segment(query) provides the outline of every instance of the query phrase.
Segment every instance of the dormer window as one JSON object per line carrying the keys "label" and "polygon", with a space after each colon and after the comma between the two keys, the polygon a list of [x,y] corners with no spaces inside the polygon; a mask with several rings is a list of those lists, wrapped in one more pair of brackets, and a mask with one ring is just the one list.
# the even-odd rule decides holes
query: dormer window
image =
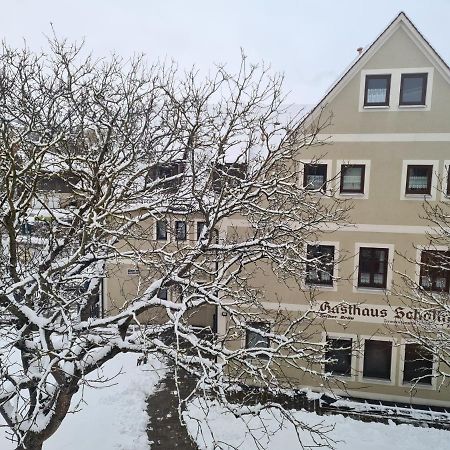
{"label": "dormer window", "polygon": [[427,73],[406,73],[401,75],[401,81],[400,94],[399,105],[404,106],[411,106],[426,105],[426,94],[428,75]]}
{"label": "dormer window", "polygon": [[389,106],[390,89],[391,79],[391,74],[386,74],[380,75],[366,75],[365,83],[364,102],[364,106]]}

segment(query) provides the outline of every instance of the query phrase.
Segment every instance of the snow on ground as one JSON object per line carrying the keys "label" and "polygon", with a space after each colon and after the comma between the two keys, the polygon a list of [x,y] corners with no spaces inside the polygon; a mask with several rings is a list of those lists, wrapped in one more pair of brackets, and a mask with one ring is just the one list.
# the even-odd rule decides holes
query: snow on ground
{"label": "snow on ground", "polygon": [[[146,409],[146,399],[154,391],[157,384],[164,375],[165,371],[162,363],[155,359],[150,359],[147,365],[136,366],[137,356],[132,354],[122,354],[105,364],[101,375],[111,378],[116,377],[107,383],[108,387],[94,389],[86,386],[83,393],[83,399],[86,404],[80,405],[82,409],[78,413],[68,415],[59,429],[44,445],[44,450],[148,450],[149,446],[146,431],[148,420]],[[11,450],[16,447],[6,439],[4,428],[0,428],[0,450]],[[81,397],[81,391],[72,404],[76,405]],[[96,379],[93,375],[89,379]]]}
{"label": "snow on ground", "polygon": [[[44,446],[44,450],[149,450],[146,429],[148,419],[146,408],[146,398],[155,391],[155,387],[165,373],[163,364],[152,358],[148,365],[136,366],[137,355],[123,354],[106,364],[103,370],[103,376],[112,377],[121,372],[116,378],[109,382],[110,387],[97,389],[86,387],[83,396],[85,403],[81,411],[68,416],[58,431]],[[256,418],[247,418],[245,422],[228,413],[212,402],[202,403],[208,410],[200,408],[202,402],[197,399],[191,403],[185,416],[190,434],[194,437],[201,450],[223,449],[256,450],[294,450],[300,448],[294,428],[287,423],[279,426],[280,414],[275,411],[263,413],[264,422],[272,436],[268,439],[262,429],[261,422]],[[295,411],[295,417],[310,426],[320,425],[330,430],[328,436],[336,441],[335,448],[339,450],[422,450],[428,448],[438,450],[450,450],[450,432],[404,425],[373,423],[365,423],[338,415],[328,416],[321,416],[305,411]],[[4,429],[0,429],[0,450],[11,450],[15,447],[6,439]],[[301,432],[301,437],[304,445],[315,445],[308,432]],[[257,447],[250,434],[249,429],[259,442]],[[210,428],[213,432],[216,444],[214,448]]]}
{"label": "snow on ground", "polygon": [[[281,417],[277,411],[263,413],[262,417],[269,431],[274,433],[269,440],[263,432],[260,419],[255,418],[242,420],[235,417],[213,402],[203,404],[207,409],[201,408],[202,404],[197,399],[189,405],[188,411],[184,415],[187,422],[189,432],[201,450],[225,449],[254,450],[293,450],[301,448],[293,426],[285,422],[280,430],[279,421]],[[411,425],[396,425],[392,422],[388,425],[377,423],[367,423],[355,420],[338,415],[328,416],[320,416],[314,413],[303,411],[295,411],[295,418],[310,426],[315,426],[319,424],[329,430],[328,436],[336,441],[334,447],[338,450],[420,450],[429,449],[450,450],[450,432],[433,429],[415,427]],[[310,445],[317,448],[317,444],[311,438],[308,432],[302,431],[300,435],[304,446]],[[256,445],[250,434],[249,429],[257,439],[259,446]]]}

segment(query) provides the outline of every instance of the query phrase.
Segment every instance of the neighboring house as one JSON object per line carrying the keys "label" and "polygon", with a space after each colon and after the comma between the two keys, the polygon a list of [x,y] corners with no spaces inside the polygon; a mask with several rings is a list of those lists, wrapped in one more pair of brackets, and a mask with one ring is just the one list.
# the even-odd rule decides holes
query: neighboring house
{"label": "neighboring house", "polygon": [[[349,226],[332,231],[332,227],[318,240],[307,245],[304,252],[310,260],[318,260],[319,264],[309,264],[303,290],[279,286],[274,277],[255,278],[254,282],[267,291],[267,298],[279,299],[283,308],[293,313],[306,311],[310,305],[306,300],[314,297],[314,309],[327,316],[315,337],[329,343],[328,356],[336,361],[321,368],[338,376],[340,382],[316,389],[332,389],[335,393],[373,399],[450,406],[450,390],[445,381],[436,376],[436,363],[431,357],[423,363],[423,352],[416,343],[406,342],[398,332],[399,322],[414,322],[414,311],[394,293],[401,282],[399,273],[408,275],[425,289],[448,293],[450,271],[422,270],[419,262],[430,262],[442,248],[429,250],[429,225],[420,217],[424,202],[450,201],[450,69],[404,13],[400,13],[382,33],[358,58],[306,118],[301,126],[309,129],[331,115],[330,124],[317,137],[330,144],[321,148],[322,159],[317,160],[317,147],[303,149],[296,164],[300,164],[302,175],[298,181],[307,189],[316,190],[316,195],[333,195],[353,202]],[[172,242],[199,238],[202,221],[200,216],[188,221],[175,218],[155,223],[155,241]],[[139,272],[138,268],[122,266],[121,272],[107,278],[106,307],[114,307],[114,301],[131,288]],[[211,310],[200,313],[194,322],[225,334],[228,318],[219,311]],[[286,373],[299,386],[314,386],[314,379],[286,367]],[[261,345],[261,337],[248,335],[239,345]],[[412,388],[411,381],[419,375],[422,379]],[[279,304],[267,302],[266,307],[276,309]],[[232,167],[239,174],[242,167]]]}

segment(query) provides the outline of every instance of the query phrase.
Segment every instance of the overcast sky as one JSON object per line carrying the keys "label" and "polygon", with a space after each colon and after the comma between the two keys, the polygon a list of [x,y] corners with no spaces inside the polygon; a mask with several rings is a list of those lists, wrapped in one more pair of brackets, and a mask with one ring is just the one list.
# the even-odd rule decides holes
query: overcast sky
{"label": "overcast sky", "polygon": [[74,40],[86,39],[87,46],[97,55],[108,56],[112,51],[127,57],[144,51],[149,60],[168,57],[187,67],[195,64],[202,70],[207,70],[215,62],[236,65],[239,60],[241,46],[252,61],[264,61],[271,64],[274,71],[283,72],[286,77],[285,90],[290,91],[289,100],[294,103],[311,104],[319,100],[327,88],[356,56],[356,49],[360,46],[366,47],[400,11],[404,11],[446,61],[450,61],[450,0],[316,0],[71,0],[3,0],[0,17],[0,34],[10,45],[23,45],[23,37],[32,48],[46,47],[45,35],[50,33],[50,21],[59,35]]}

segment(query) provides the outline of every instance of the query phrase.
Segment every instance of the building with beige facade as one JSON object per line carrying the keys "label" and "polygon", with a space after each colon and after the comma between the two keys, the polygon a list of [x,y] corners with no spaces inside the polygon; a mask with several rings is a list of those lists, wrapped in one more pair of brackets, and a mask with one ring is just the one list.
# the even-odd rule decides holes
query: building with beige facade
{"label": "building with beige facade", "polygon": [[[449,293],[450,275],[449,270],[427,269],[422,266],[449,248],[430,246],[429,233],[434,231],[422,217],[424,200],[431,204],[450,201],[450,69],[404,13],[400,13],[371,45],[361,51],[356,60],[305,119],[302,125],[307,129],[321,128],[316,138],[326,144],[321,147],[304,148],[294,163],[300,165],[299,183],[319,196],[334,196],[352,203],[349,225],[334,229],[332,225],[305,247],[305,254],[311,262],[307,268],[302,291],[294,286],[282,286],[266,275],[253,281],[267,291],[267,298],[282,300],[280,305],[268,302],[267,307],[279,307],[294,314],[303,314],[310,306],[309,299],[314,298],[313,308],[323,319],[317,329],[316,338],[328,343],[327,355],[330,361],[321,370],[334,374],[338,379],[329,386],[314,386],[314,379],[291,372],[290,378],[296,380],[297,387],[308,386],[318,390],[355,397],[450,407],[450,388],[447,381],[438,375],[437,361],[412,340],[407,340],[401,332],[407,325],[422,319],[440,322],[444,328],[449,326],[448,318],[428,312],[424,319],[399,293],[404,285],[403,274],[429,292]],[[132,284],[136,269],[124,265],[121,274],[108,278],[103,301],[105,310],[112,308],[123,279]],[[200,325],[209,326],[220,334],[226,334],[229,318],[217,309],[200,311],[194,319]],[[173,218],[177,239],[195,238],[202,221],[199,216],[184,224]],[[167,239],[165,225],[155,223],[155,241]],[[255,335],[248,335],[234,346],[255,345]],[[220,232],[237,225],[231,221]]]}

